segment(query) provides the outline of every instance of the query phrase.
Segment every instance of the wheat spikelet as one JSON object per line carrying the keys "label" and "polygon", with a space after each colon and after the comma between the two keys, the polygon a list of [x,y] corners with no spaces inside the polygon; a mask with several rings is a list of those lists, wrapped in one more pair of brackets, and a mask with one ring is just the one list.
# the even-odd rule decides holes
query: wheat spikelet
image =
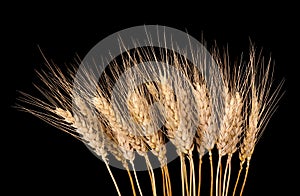
{"label": "wheat spikelet", "polygon": [[[157,156],[162,166],[166,165],[166,150],[162,131],[157,127],[158,122],[153,119],[157,118],[154,113],[150,111],[150,108],[145,97],[145,94],[144,96],[138,93],[134,92],[130,94],[128,101],[128,106],[131,113],[134,117],[137,122],[142,126],[142,131],[143,131],[142,135],[144,136],[146,140],[145,141],[152,151],[153,154]],[[142,108],[144,109],[139,109]]]}
{"label": "wheat spikelet", "polygon": [[153,97],[155,101],[159,101],[160,99],[160,93],[161,91],[160,84],[156,83],[156,84],[152,82],[145,84],[147,89],[149,92]]}
{"label": "wheat spikelet", "polygon": [[161,102],[163,103],[165,112],[165,117],[166,123],[165,125],[168,131],[167,136],[172,139],[175,137],[174,134],[174,130],[177,130],[179,126],[179,115],[177,111],[177,104],[175,100],[175,97],[173,89],[166,83],[165,83],[161,85]]}

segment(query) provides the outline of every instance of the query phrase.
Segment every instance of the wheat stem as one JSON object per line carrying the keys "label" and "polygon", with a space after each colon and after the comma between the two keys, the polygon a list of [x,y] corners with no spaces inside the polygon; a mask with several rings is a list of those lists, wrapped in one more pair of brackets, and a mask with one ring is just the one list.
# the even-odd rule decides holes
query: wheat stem
{"label": "wheat stem", "polygon": [[226,196],[228,191],[229,181],[230,181],[231,169],[231,162],[232,154],[228,154],[227,161],[226,160],[226,165],[224,173],[223,185],[223,189],[222,196]]}
{"label": "wheat stem", "polygon": [[225,192],[227,176],[228,168],[228,162],[226,162],[226,166],[225,167],[223,180],[222,191],[222,196],[224,196]]}
{"label": "wheat stem", "polygon": [[240,195],[241,196],[242,196],[243,192],[246,182],[247,178],[250,165],[250,161],[251,157],[248,157],[247,159],[247,163],[246,170],[243,183],[241,188]]}
{"label": "wheat stem", "polygon": [[187,177],[187,173],[185,161],[184,155],[181,154],[180,156],[181,166],[181,172],[182,188],[182,195],[184,196],[186,192],[187,195],[190,195],[189,190],[189,185]]}
{"label": "wheat stem", "polygon": [[167,166],[166,165],[161,168],[162,169],[163,181],[163,190],[164,196],[166,196],[164,195],[170,196],[172,195],[171,191],[170,180]]}
{"label": "wheat stem", "polygon": [[216,176],[216,187],[215,185],[216,189],[216,196],[218,196],[220,194],[219,191],[219,179],[221,182],[221,160],[222,156],[220,155],[219,155],[217,167]]}
{"label": "wheat stem", "polygon": [[118,186],[116,181],[110,168],[108,163],[104,158],[103,160],[110,175],[112,179],[117,192],[119,196],[121,196],[121,193]]}
{"label": "wheat stem", "polygon": [[190,195],[196,196],[196,190],[195,186],[196,188],[195,175],[194,164],[191,152],[187,157],[189,161],[190,165],[190,186],[189,191],[190,189]]}
{"label": "wheat stem", "polygon": [[240,177],[241,171],[242,173],[244,161],[241,161],[240,163],[240,167],[236,181],[233,192],[232,196],[235,196],[235,194],[238,184]]}
{"label": "wheat stem", "polygon": [[152,166],[151,165],[150,161],[147,155],[144,156],[146,163],[149,174],[150,180],[151,180],[151,184],[153,195],[154,196],[156,196],[157,195],[156,186],[155,176],[153,170]]}
{"label": "wheat stem", "polygon": [[201,177],[202,163],[202,156],[199,157],[198,173],[198,192],[197,196],[200,196],[201,184]]}
{"label": "wheat stem", "polygon": [[166,164],[165,166],[163,166],[164,171],[165,175],[166,182],[167,194],[168,196],[172,196],[172,193],[171,184],[168,168]]}
{"label": "wheat stem", "polygon": [[228,163],[229,165],[228,164],[229,169],[227,183],[226,187],[226,191],[225,196],[229,195],[228,194],[230,180],[231,172],[231,156],[230,159]]}
{"label": "wheat stem", "polygon": [[183,159],[183,161],[184,167],[183,165],[184,173],[184,178],[185,182],[186,194],[189,195],[190,195],[189,187],[189,183],[187,175],[187,168],[184,155],[182,155]]}
{"label": "wheat stem", "polygon": [[209,154],[210,166],[211,179],[210,188],[210,196],[213,196],[213,192],[214,186],[213,181],[214,183],[214,179],[213,175],[214,177],[213,166],[212,154],[211,150],[209,150]]}
{"label": "wheat stem", "polygon": [[134,182],[132,178],[131,172],[130,171],[128,167],[126,169],[129,177],[132,189],[133,195],[134,196],[136,196],[136,192]]}
{"label": "wheat stem", "polygon": [[184,167],[183,169],[184,165],[183,160],[182,161],[182,156],[180,156],[180,160],[181,170],[181,178],[182,192],[182,196],[185,196],[185,181],[184,178],[185,180],[184,175],[185,175],[184,172]]}
{"label": "wheat stem", "polygon": [[226,188],[225,196],[229,195],[228,194],[230,180],[231,172],[231,162],[229,162],[229,167],[228,176]]}
{"label": "wheat stem", "polygon": [[222,171],[223,173],[222,168],[222,162],[220,162],[220,171],[219,178],[220,176],[219,185],[219,195],[221,196],[222,192],[221,193],[222,189],[222,175],[223,175]]}
{"label": "wheat stem", "polygon": [[165,176],[164,167],[161,168],[162,176],[163,190],[163,196],[166,196],[166,188],[167,190],[166,185],[166,181]]}
{"label": "wheat stem", "polygon": [[144,196],[143,195],[140,185],[136,172],[135,167],[133,161],[130,161],[131,164],[133,169],[135,179],[136,183],[137,186],[140,194],[140,196]]}

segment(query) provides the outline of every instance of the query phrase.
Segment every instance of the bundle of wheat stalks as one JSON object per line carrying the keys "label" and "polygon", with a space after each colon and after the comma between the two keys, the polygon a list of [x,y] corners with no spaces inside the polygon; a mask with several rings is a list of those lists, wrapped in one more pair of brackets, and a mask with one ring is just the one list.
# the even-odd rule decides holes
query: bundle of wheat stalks
{"label": "bundle of wheat stalks", "polygon": [[[208,153],[208,160],[210,164],[210,195],[222,196],[242,194],[244,189],[251,159],[255,146],[275,109],[281,95],[280,91],[283,81],[276,87],[272,87],[272,76],[273,72],[271,60],[266,61],[261,55],[257,55],[255,48],[251,45],[249,56],[245,60],[241,59],[235,62],[230,62],[227,50],[221,52],[214,47],[211,53],[211,59],[202,56],[201,51],[195,52],[193,63],[184,56],[169,50],[142,48],[122,54],[121,58],[112,62],[101,76],[95,79],[96,74],[87,70],[76,83],[74,79],[76,75],[75,66],[65,72],[47,61],[47,71],[36,72],[44,85],[35,85],[45,98],[37,98],[26,93],[21,92],[19,109],[31,113],[52,125],[72,135],[84,143],[98,156],[103,160],[114,183],[117,193],[121,196],[121,192],[110,168],[108,154],[113,155],[115,159],[119,161],[127,171],[132,187],[132,195],[143,194],[134,165],[135,156],[143,156],[149,172],[153,196],[157,195],[158,191],[153,168],[148,156],[149,152],[156,156],[160,164],[162,181],[162,193],[166,196],[172,195],[171,181],[168,166],[166,142],[171,142],[175,147],[181,163],[181,177],[182,195],[199,196],[201,192],[201,168],[204,155]],[[234,186],[230,186],[232,156],[237,153],[240,161],[240,168]],[[218,153],[218,161],[213,163],[213,152],[214,147]],[[156,66],[145,62],[163,62],[164,65]],[[117,96],[119,101],[113,103],[112,95]],[[159,106],[154,110],[151,106],[155,103]],[[146,78],[145,83],[137,80],[141,78]],[[125,80],[120,77],[126,72]],[[216,66],[210,66],[212,61],[216,63]],[[159,122],[163,122],[163,126],[159,126]],[[74,84],[79,87],[74,90]],[[114,90],[117,83],[119,88]],[[245,171],[242,169],[246,163]],[[204,75],[209,72],[209,76]]]}

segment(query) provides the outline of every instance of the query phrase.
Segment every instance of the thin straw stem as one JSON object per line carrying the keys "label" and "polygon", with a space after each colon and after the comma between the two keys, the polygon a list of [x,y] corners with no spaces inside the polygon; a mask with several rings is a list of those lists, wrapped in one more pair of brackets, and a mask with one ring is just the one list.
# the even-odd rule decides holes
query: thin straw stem
{"label": "thin straw stem", "polygon": [[190,195],[196,196],[196,188],[195,175],[194,164],[192,156],[192,154],[189,154],[188,157],[188,159],[190,163]]}
{"label": "thin straw stem", "polygon": [[228,163],[229,164],[228,167],[229,167],[228,176],[226,188],[226,191],[225,196],[229,195],[228,194],[230,180],[231,172],[231,156],[230,159]]}
{"label": "thin straw stem", "polygon": [[166,183],[165,174],[164,167],[161,168],[162,176],[163,190],[163,196],[166,196]]}
{"label": "thin straw stem", "polygon": [[214,179],[213,175],[214,175],[213,169],[213,165],[212,154],[211,150],[209,150],[209,158],[210,162],[211,176],[210,192],[210,196],[213,196]]}
{"label": "thin straw stem", "polygon": [[226,166],[225,167],[223,181],[222,192],[222,196],[224,196],[225,192],[226,184],[227,177],[228,167],[228,162],[226,162]]}
{"label": "thin straw stem", "polygon": [[132,178],[131,172],[130,171],[128,167],[126,169],[129,177],[132,189],[133,195],[134,196],[136,196],[136,192],[134,182]]}
{"label": "thin straw stem", "polygon": [[168,196],[172,196],[172,191],[170,178],[167,165],[165,165],[164,168],[167,181],[166,180],[167,190],[167,194]]}
{"label": "thin straw stem", "polygon": [[180,161],[181,165],[180,163],[181,167],[181,178],[182,192],[182,196],[185,196],[185,179],[184,174],[185,176],[184,171],[184,165],[183,161],[184,161],[181,155],[180,157]]}
{"label": "thin straw stem", "polygon": [[231,162],[232,154],[228,154],[227,161],[226,160],[226,165],[224,174],[223,185],[223,191],[222,196],[226,196],[228,191],[229,181],[230,181],[231,169]]}
{"label": "thin straw stem", "polygon": [[236,181],[233,192],[232,196],[235,196],[236,191],[240,177],[241,173],[243,169],[243,167],[244,161],[241,161],[240,163],[240,167]]}
{"label": "thin straw stem", "polygon": [[219,178],[221,181],[221,170],[220,172],[221,168],[221,160],[222,156],[220,155],[219,155],[217,167],[216,176],[216,196],[220,195],[219,194]]}
{"label": "thin straw stem", "polygon": [[247,160],[246,172],[245,173],[244,179],[240,193],[240,196],[242,196],[246,182],[247,178],[250,165],[250,159],[252,159],[248,157]]}
{"label": "thin straw stem", "polygon": [[200,196],[201,184],[201,177],[202,163],[202,156],[199,157],[199,160],[198,171],[199,169],[198,174],[198,194],[196,195]]}
{"label": "thin straw stem", "polygon": [[138,188],[140,195],[141,196],[143,196],[143,194],[140,186],[136,172],[134,165],[134,164],[131,160],[130,164],[131,163],[133,169],[134,175],[136,182],[136,184]]}
{"label": "thin straw stem", "polygon": [[121,193],[118,186],[116,181],[110,168],[107,161],[104,159],[103,160],[110,175],[112,180],[113,180],[114,185],[119,196],[121,196]]}
{"label": "thin straw stem", "polygon": [[219,185],[219,193],[217,193],[221,196],[222,192],[221,193],[222,189],[222,174],[223,176],[222,169],[222,161],[220,164],[220,171],[219,178],[220,176]]}
{"label": "thin straw stem", "polygon": [[156,196],[157,195],[156,186],[155,176],[153,170],[152,166],[151,165],[150,161],[147,155],[143,156],[145,157],[145,159],[147,167],[149,173],[150,181],[151,179],[151,184],[153,195],[154,196]]}

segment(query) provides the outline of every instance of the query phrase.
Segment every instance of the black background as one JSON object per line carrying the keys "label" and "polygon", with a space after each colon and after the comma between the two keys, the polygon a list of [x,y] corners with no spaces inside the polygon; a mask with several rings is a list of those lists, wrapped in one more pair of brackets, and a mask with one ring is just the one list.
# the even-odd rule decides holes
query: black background
{"label": "black background", "polygon": [[[11,106],[15,104],[17,95],[16,89],[35,94],[32,84],[36,79],[34,69],[41,70],[45,64],[38,47],[39,46],[48,59],[60,66],[67,66],[74,62],[75,54],[83,58],[94,45],[112,33],[137,25],[163,25],[186,31],[195,38],[200,40],[202,33],[207,41],[212,43],[215,39],[220,47],[227,45],[233,57],[237,56],[242,52],[247,53],[249,46],[249,37],[259,48],[263,46],[263,52],[267,57],[270,53],[275,61],[275,84],[285,77],[285,94],[276,113],[275,113],[257,146],[253,156],[244,195],[276,195],[280,192],[290,195],[299,181],[297,177],[298,133],[299,127],[295,126],[299,116],[296,102],[299,80],[296,76],[299,65],[299,36],[297,29],[299,22],[293,5],[266,5],[256,4],[238,5],[228,8],[223,5],[196,5],[188,4],[173,9],[169,6],[161,7],[157,4],[153,6],[141,5],[137,8],[116,10],[114,6],[121,7],[123,5],[81,5],[76,9],[72,7],[45,3],[44,5],[36,5],[30,9],[18,4],[7,8],[12,11],[2,15],[3,32],[2,69],[2,84],[4,91],[2,97],[4,105],[1,144],[1,161],[3,165],[1,177],[5,181],[4,185],[11,193],[18,192],[42,195],[46,193],[58,194],[63,193],[73,194],[78,193],[104,195],[116,195],[113,184],[103,163],[98,159],[81,143],[72,137],[28,114],[17,111]],[[124,195],[130,195],[129,181],[126,172],[112,168],[114,174]],[[170,168],[174,190],[174,195],[180,195],[179,163],[177,159],[170,164]],[[148,182],[147,173],[139,173],[145,195],[150,195],[150,187],[146,186]],[[159,178],[159,170],[156,177]]]}

